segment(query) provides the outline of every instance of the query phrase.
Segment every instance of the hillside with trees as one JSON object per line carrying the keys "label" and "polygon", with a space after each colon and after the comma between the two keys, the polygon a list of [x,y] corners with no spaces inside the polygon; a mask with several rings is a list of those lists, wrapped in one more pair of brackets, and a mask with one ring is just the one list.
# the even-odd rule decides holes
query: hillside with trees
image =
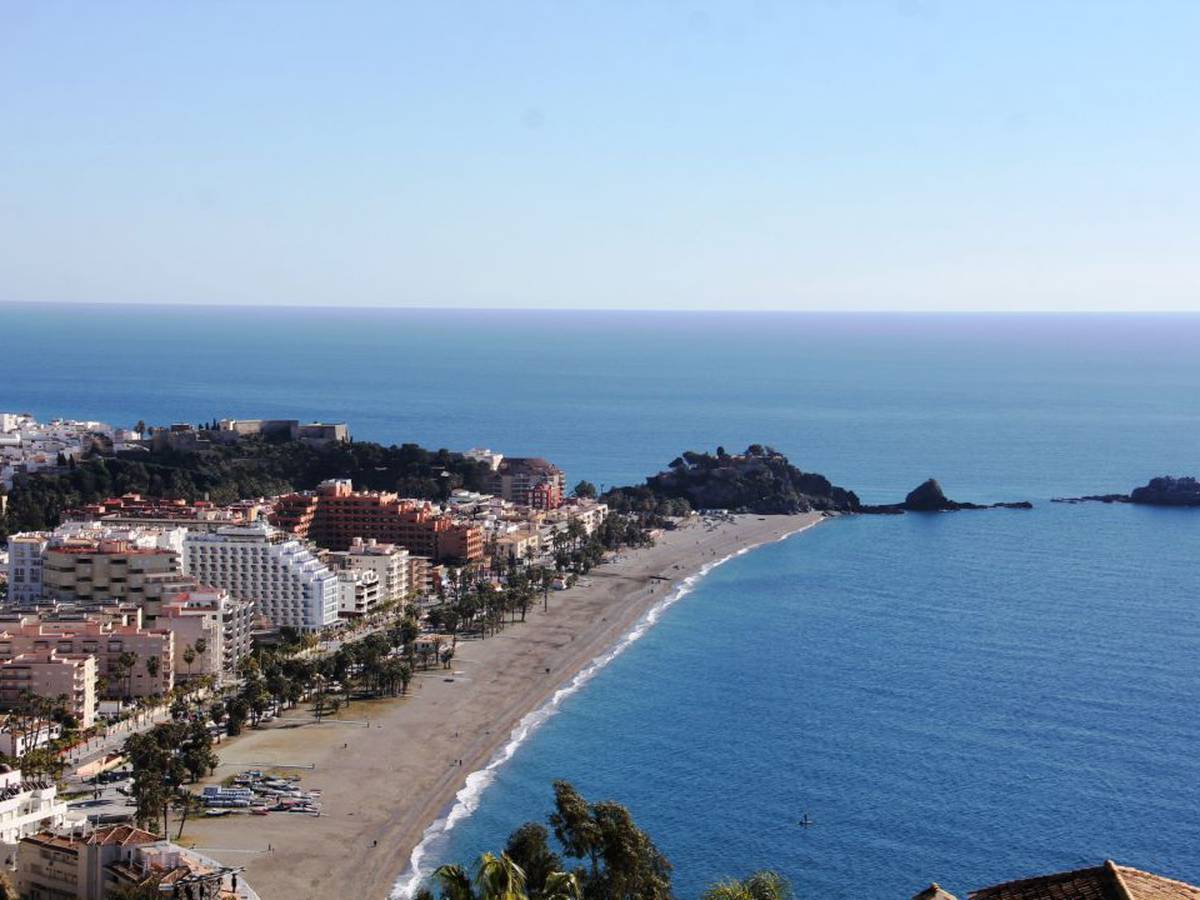
{"label": "hillside with trees", "polygon": [[834,485],[822,475],[804,472],[791,465],[787,457],[772,448],[753,443],[742,454],[729,454],[720,446],[714,454],[687,451],[672,461],[666,470],[648,478],[643,486],[613,488],[602,497],[614,510],[678,515],[690,509],[716,509],[763,514],[790,514],[814,511],[856,512],[860,509],[859,499],[853,492]]}
{"label": "hillside with trees", "polygon": [[483,490],[488,466],[444,449],[432,451],[410,443],[392,447],[370,442],[341,443],[316,449],[300,442],[250,438],[231,446],[217,446],[201,452],[162,451],[127,453],[114,457],[95,454],[79,462],[59,467],[57,471],[19,478],[9,494],[7,514],[0,522],[0,541],[13,532],[52,528],[61,522],[63,510],[131,492],[153,497],[180,498],[191,501],[207,498],[218,504],[312,488],[326,478],[350,478],[359,489],[396,491],[404,496],[442,500],[455,489]]}

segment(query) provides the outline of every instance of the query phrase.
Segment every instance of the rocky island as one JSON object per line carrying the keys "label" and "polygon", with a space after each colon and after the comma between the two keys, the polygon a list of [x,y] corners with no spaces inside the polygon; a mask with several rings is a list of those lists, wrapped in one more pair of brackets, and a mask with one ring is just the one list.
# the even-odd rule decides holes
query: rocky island
{"label": "rocky island", "polygon": [[1200,481],[1193,477],[1160,476],[1151,479],[1146,485],[1135,488],[1128,494],[1115,494],[1093,495],[1069,498],[1054,498],[1053,502],[1064,503],[1096,502],[1111,503],[1127,503],[1156,506],[1191,507],[1200,506]]}
{"label": "rocky island", "polygon": [[1028,501],[1006,502],[987,504],[954,501],[948,498],[937,479],[930,478],[907,494],[903,503],[862,507],[860,511],[871,513],[934,512],[1004,508],[1009,509],[1031,509],[1033,504]]}

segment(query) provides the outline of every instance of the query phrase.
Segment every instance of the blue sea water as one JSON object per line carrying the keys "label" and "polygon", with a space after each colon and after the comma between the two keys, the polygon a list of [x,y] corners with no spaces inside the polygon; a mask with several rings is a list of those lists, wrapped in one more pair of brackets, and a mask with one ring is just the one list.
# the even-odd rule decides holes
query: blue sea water
{"label": "blue sea water", "polygon": [[[1126,490],[1154,475],[1200,470],[1200,316],[948,316],[244,310],[0,306],[0,408],[122,422],[199,420],[226,415],[345,419],[359,438],[548,455],[575,477],[608,484],[636,481],[688,448],[769,443],[873,502],[894,500],[932,474],[959,500],[1034,500],[1036,510],[836,520],[719,566],[520,746],[436,855],[459,860],[500,846],[509,830],[550,810],[552,778],[568,777],[590,796],[624,801],[675,864],[678,895],[695,898],[710,880],[771,865],[791,877],[801,897],[905,898],[933,879],[959,893],[997,880],[1111,858],[1200,882],[1200,569],[1200,516],[1186,511],[1048,504],[1051,496]],[[819,824],[795,827],[805,811]]]}

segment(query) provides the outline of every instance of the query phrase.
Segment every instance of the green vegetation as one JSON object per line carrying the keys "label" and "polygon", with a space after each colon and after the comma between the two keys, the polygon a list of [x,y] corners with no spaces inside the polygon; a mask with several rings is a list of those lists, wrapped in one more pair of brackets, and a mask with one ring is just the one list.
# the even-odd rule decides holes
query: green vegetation
{"label": "green vegetation", "polygon": [[742,454],[730,455],[720,446],[714,454],[687,451],[671,462],[667,470],[648,478],[645,485],[613,488],[601,498],[615,511],[679,515],[681,509],[716,509],[763,514],[791,514],[815,510],[853,512],[860,508],[858,497],[851,491],[833,485],[822,475],[803,472],[790,464],[787,458],[770,447],[753,444]]}
{"label": "green vegetation", "polygon": [[[69,697],[64,694],[54,697],[39,696],[25,689],[11,706],[4,718],[4,725],[10,733],[25,735],[32,748],[16,759],[0,758],[30,777],[45,776],[58,781],[67,767],[61,753],[91,733],[80,731],[77,718],[69,711]],[[60,733],[50,740],[56,725]]]}
{"label": "green vegetation", "polygon": [[131,492],[153,497],[179,498],[191,501],[207,498],[218,504],[312,488],[326,478],[349,478],[361,489],[394,491],[409,497],[445,499],[453,489],[483,490],[486,486],[487,466],[446,450],[430,451],[413,444],[386,446],[369,442],[343,443],[317,448],[293,441],[277,442],[248,437],[235,445],[216,445],[210,450],[187,452],[166,450],[123,454],[118,458],[94,455],[57,473],[43,473],[18,479],[11,492],[6,516],[0,517],[0,542],[12,533],[50,528],[60,524],[64,510]]}
{"label": "green vegetation", "polygon": [[130,736],[125,743],[123,751],[129,760],[133,773],[132,795],[136,803],[136,819],[140,825],[154,827],[161,820],[163,835],[169,835],[169,813],[172,806],[181,812],[180,833],[190,811],[194,810],[197,800],[184,786],[185,782],[193,782],[215,770],[219,760],[212,748],[212,738],[204,721],[197,720],[188,722],[175,721],[159,724],[148,731]]}
{"label": "green vegetation", "polygon": [[[551,847],[550,830],[535,822],[526,823],[511,834],[502,854],[484,853],[471,872],[461,865],[443,865],[433,873],[433,887],[425,887],[416,895],[421,900],[435,900],[434,887],[439,891],[441,900],[668,900],[672,899],[671,866],[646,833],[637,826],[626,808],[612,801],[589,803],[570,783],[554,782],[555,808],[547,820],[561,853]],[[725,880],[706,891],[704,900],[790,900],[792,893],[787,881],[774,872],[763,871],[742,880]]]}

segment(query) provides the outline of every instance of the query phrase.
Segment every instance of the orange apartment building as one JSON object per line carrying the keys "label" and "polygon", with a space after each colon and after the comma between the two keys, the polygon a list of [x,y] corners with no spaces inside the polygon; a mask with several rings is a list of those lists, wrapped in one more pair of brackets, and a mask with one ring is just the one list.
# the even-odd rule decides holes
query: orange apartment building
{"label": "orange apartment building", "polygon": [[348,549],[355,538],[395,544],[408,550],[411,555],[425,557],[438,562],[445,560],[473,561],[483,557],[483,539],[481,530],[473,524],[456,521],[425,501],[403,499],[391,492],[354,492],[348,480],[336,479],[320,483],[316,491],[288,495],[280,498],[270,518],[272,524],[294,535],[328,549],[340,551]]}

